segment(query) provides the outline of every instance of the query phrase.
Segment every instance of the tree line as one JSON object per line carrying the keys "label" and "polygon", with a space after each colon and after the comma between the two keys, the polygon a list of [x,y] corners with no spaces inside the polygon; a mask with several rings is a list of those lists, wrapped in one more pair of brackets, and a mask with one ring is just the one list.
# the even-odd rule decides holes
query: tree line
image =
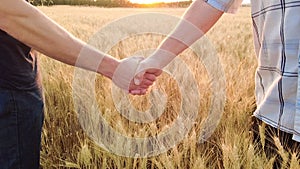
{"label": "tree line", "polygon": [[42,6],[61,5],[79,5],[92,6],[111,7],[157,7],[185,7],[189,6],[192,1],[193,0],[188,0],[184,2],[163,3],[152,4],[148,5],[142,4],[136,4],[132,3],[128,0],[29,0],[30,3],[37,6]]}

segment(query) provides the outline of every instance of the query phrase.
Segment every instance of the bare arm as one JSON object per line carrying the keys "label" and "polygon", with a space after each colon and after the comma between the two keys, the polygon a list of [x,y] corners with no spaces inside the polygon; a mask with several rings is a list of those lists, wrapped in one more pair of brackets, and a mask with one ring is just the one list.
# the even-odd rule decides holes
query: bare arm
{"label": "bare arm", "polygon": [[64,29],[41,12],[36,8],[32,6],[23,0],[0,0],[0,29],[3,30],[18,40],[40,52],[52,58],[67,64],[79,67],[99,73],[109,78],[119,87],[128,91],[138,89],[142,91],[138,94],[145,94],[148,88],[156,78],[156,74],[145,73],[143,82],[139,85],[135,85],[132,81],[136,69],[141,59],[135,57],[124,59],[120,61],[112,57],[97,50],[78,39],[73,36]]}
{"label": "bare arm", "polygon": [[[82,55],[86,58],[81,60],[80,64],[77,66],[100,73],[105,76],[111,78],[115,70],[119,63],[117,60],[92,48],[73,36],[60,26],[46,16],[36,8],[32,6],[23,0],[0,0],[0,28],[15,38],[42,53],[52,58],[70,65],[75,65],[79,55],[83,51]],[[99,67],[94,63],[101,63]]]}
{"label": "bare arm", "polygon": [[154,53],[149,57],[142,62],[141,63],[138,69],[138,72],[142,72],[144,70],[148,69],[147,72],[151,72],[149,68],[161,69],[169,63],[178,55],[190,46],[207,32],[219,19],[222,16],[223,12],[218,10],[204,2],[203,0],[196,0],[189,8],[185,13],[177,26],[170,34],[160,45]]}
{"label": "bare arm", "polygon": [[222,15],[224,13],[220,11],[209,5],[201,0],[196,0],[185,13],[182,18],[182,21],[178,25],[174,31],[170,34],[168,38],[165,39],[158,49],[160,49],[168,51],[176,56],[182,52],[205,34],[219,19]]}
{"label": "bare arm", "polygon": [[[177,26],[168,37],[164,40],[153,54],[149,57],[141,62],[136,72],[137,74],[134,80],[137,85],[142,82],[144,73],[152,73],[157,76],[162,73],[161,69],[162,69],[167,65],[178,55],[190,46],[201,37],[219,20],[223,13],[215,8],[209,5],[202,0],[196,0],[189,8],[185,13]],[[139,93],[139,91],[132,91],[132,93]]]}

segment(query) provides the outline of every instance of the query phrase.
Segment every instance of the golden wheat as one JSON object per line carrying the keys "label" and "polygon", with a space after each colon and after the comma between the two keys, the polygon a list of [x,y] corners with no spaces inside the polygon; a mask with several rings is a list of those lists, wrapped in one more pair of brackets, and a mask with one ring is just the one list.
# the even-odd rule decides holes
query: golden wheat
{"label": "golden wheat", "polygon": [[[74,68],[42,56],[41,60],[46,106],[45,119],[42,143],[41,162],[43,168],[78,168],[101,169],[142,169],[146,168],[153,169],[188,169],[223,168],[227,169],[238,168],[250,169],[255,168],[264,168],[272,165],[272,160],[268,161],[261,153],[255,151],[255,145],[252,144],[249,132],[250,126],[250,117],[255,108],[254,91],[254,75],[256,64],[253,46],[250,13],[250,7],[244,7],[235,15],[225,14],[207,36],[216,48],[225,71],[226,83],[226,102],[223,116],[215,132],[206,142],[201,144],[197,143],[201,127],[202,120],[206,117],[211,103],[212,91],[207,90],[210,86],[210,81],[204,66],[194,61],[195,57],[193,52],[189,49],[179,56],[190,67],[197,82],[198,89],[201,94],[199,101],[200,108],[196,122],[188,135],[176,146],[168,151],[157,156],[146,158],[138,158],[120,157],[101,148],[85,133],[80,124],[74,106],[72,91],[72,86],[74,75]],[[148,124],[142,124],[131,122],[119,114],[114,105],[111,94],[111,81],[98,75],[96,81],[96,90],[97,106],[101,108],[103,117],[117,132],[133,137],[143,137],[157,134],[165,130],[176,118],[180,109],[181,95],[176,82],[165,72],[159,79],[155,88],[158,88],[166,93],[168,98],[164,112],[160,118]],[[52,7],[40,7],[48,16],[56,21],[77,37],[86,41],[103,26],[121,17],[148,12],[157,12],[177,16],[181,16],[186,9],[181,8],[175,9],[171,8],[161,9],[108,9],[92,7],[81,7],[56,6]],[[141,35],[126,39],[113,47],[108,53],[118,58],[128,57],[139,50],[157,47],[164,37],[157,35]],[[149,95],[130,97],[133,106],[139,110],[145,110],[149,108]],[[299,168],[297,158],[293,154],[290,168]]]}

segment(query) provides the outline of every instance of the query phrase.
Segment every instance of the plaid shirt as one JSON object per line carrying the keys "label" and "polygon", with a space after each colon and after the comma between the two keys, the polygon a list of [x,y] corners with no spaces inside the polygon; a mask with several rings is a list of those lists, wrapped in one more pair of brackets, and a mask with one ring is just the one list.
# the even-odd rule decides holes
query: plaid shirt
{"label": "plaid shirt", "polygon": [[[256,77],[255,81],[256,85],[256,95],[257,109],[254,113],[255,116],[266,123],[283,131],[293,134],[293,139],[300,142],[300,84],[298,87],[298,80],[300,82],[300,63],[299,59],[300,51],[300,47],[299,43],[300,39],[300,0],[252,0],[252,15],[254,38],[256,53],[258,60],[258,67],[256,71]],[[225,12],[235,12],[241,3],[241,0],[203,0],[214,7]]]}

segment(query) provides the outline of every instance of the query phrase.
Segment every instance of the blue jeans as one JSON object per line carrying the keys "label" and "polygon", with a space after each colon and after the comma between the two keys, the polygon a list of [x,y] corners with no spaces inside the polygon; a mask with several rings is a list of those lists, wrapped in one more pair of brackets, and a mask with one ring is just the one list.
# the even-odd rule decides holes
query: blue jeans
{"label": "blue jeans", "polygon": [[20,91],[4,90],[0,89],[0,169],[39,169],[41,136],[41,132],[44,118],[43,105],[43,100],[41,94],[39,90],[33,91]]}

